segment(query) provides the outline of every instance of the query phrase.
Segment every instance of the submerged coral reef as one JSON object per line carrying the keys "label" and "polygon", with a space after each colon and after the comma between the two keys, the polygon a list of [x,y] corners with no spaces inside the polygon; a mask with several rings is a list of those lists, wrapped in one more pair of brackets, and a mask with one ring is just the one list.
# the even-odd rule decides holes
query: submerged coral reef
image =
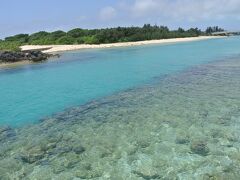
{"label": "submerged coral reef", "polygon": [[236,58],[211,63],[192,68],[180,73],[166,77],[151,85],[126,91],[82,106],[69,109],[50,118],[47,118],[36,124],[14,129],[7,127],[0,128],[0,179],[106,179],[122,180],[131,179],[211,179],[240,179],[240,173],[240,80],[240,60]]}

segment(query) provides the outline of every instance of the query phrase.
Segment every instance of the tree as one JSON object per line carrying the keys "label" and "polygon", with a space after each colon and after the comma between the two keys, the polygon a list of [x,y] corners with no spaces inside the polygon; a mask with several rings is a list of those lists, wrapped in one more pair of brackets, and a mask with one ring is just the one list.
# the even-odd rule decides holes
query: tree
{"label": "tree", "polygon": [[75,29],[73,29],[67,32],[67,35],[72,37],[75,38],[83,37],[85,35],[85,31],[83,29],[77,28]]}
{"label": "tree", "polygon": [[30,35],[29,38],[29,42],[41,39],[42,38],[44,38],[50,34],[50,33],[43,31],[41,31]]}
{"label": "tree", "polygon": [[12,42],[27,43],[29,38],[29,35],[27,34],[18,34],[18,35],[7,37],[6,36],[5,41],[9,41],[10,42],[11,41]]}
{"label": "tree", "polygon": [[59,30],[57,31],[55,31],[49,34],[49,38],[51,38],[55,40],[56,40],[66,35],[66,32]]}
{"label": "tree", "polygon": [[210,34],[216,32],[223,32],[224,30],[225,29],[219,28],[218,26],[215,26],[211,27],[207,27],[206,32],[205,30],[206,34]]}
{"label": "tree", "polygon": [[171,30],[166,26],[159,26],[155,25],[153,26],[150,24],[146,24],[141,27],[133,27],[135,26],[128,27],[121,27],[101,29],[86,29],[76,28],[71,30],[66,33],[66,32],[60,30],[52,32],[41,31],[30,35],[26,34],[19,34],[14,36],[8,37],[0,41],[0,46],[2,50],[5,46],[9,49],[18,49],[16,48],[24,44],[46,45],[59,44],[90,44],[109,43],[124,42],[137,41],[159,39],[175,38],[186,37],[194,37],[198,36],[202,34],[210,34],[214,32],[225,31],[217,26],[209,27],[203,32],[197,28],[193,28],[186,30],[179,28],[176,30]]}
{"label": "tree", "polygon": [[22,45],[18,42],[4,41],[0,41],[0,51],[20,51],[20,50],[19,46]]}
{"label": "tree", "polygon": [[67,44],[75,44],[76,41],[75,40],[73,37],[67,35],[62,37],[61,37],[55,42],[58,44],[64,44],[62,45]]}
{"label": "tree", "polygon": [[190,28],[188,31],[188,33],[192,36],[197,36],[201,35],[201,30],[200,30],[197,28]]}
{"label": "tree", "polygon": [[179,33],[184,33],[186,31],[184,29],[179,27],[177,31]]}
{"label": "tree", "polygon": [[87,44],[99,44],[99,40],[95,37],[97,36],[85,36],[84,38],[83,36],[84,43]]}

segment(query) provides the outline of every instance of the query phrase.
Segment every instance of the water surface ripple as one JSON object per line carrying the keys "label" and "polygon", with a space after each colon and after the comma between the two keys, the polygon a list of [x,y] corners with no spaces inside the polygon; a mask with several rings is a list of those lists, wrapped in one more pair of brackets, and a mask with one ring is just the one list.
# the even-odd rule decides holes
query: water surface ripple
{"label": "water surface ripple", "polygon": [[2,179],[105,179],[128,180],[155,179],[225,179],[234,180],[240,178],[240,88],[240,57],[235,57],[195,66],[181,72],[172,74],[158,80],[156,78],[154,84],[128,90],[94,101],[83,106],[71,108],[50,118],[43,120],[37,124],[14,129],[7,127],[0,128],[0,174]]}
{"label": "water surface ripple", "polygon": [[240,37],[230,37],[232,38],[215,39],[203,41],[163,45],[153,45],[134,47],[98,50],[88,50],[64,53],[59,60],[41,64],[29,65],[14,69],[0,70],[0,125],[21,126],[38,121],[38,120],[64,110],[64,109],[87,103],[90,101],[105,97],[128,89],[137,87],[154,82],[156,78],[179,72],[187,68],[228,57],[237,56],[240,51]]}

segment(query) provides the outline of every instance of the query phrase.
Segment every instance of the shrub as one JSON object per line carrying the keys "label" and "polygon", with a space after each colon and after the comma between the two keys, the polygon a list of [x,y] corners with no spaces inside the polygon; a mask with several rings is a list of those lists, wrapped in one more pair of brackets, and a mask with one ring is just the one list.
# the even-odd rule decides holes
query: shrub
{"label": "shrub", "polygon": [[73,29],[67,32],[67,35],[72,37],[75,38],[83,37],[85,34],[84,30],[79,28],[75,28],[77,29]]}
{"label": "shrub", "polygon": [[0,41],[0,51],[20,51],[20,46],[21,44],[17,42],[10,42],[4,41]]}
{"label": "shrub", "polygon": [[74,44],[76,42],[74,38],[70,36],[64,36],[60,38],[55,42],[58,44],[64,44],[62,45],[67,44]]}

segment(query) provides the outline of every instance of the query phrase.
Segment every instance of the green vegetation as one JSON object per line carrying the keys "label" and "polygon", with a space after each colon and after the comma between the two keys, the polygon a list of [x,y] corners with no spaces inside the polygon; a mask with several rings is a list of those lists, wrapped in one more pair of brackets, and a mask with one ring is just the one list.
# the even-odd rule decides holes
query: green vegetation
{"label": "green vegetation", "polygon": [[20,51],[20,48],[19,48],[21,44],[22,43],[16,42],[12,42],[4,41],[0,40],[0,52],[1,50],[8,51]]}
{"label": "green vegetation", "polygon": [[213,27],[208,27],[206,30],[206,34],[210,34],[216,32],[223,32],[224,30],[224,29],[217,27],[219,26],[215,26]]}
{"label": "green vegetation", "polygon": [[216,27],[212,27],[208,28],[206,32],[204,32],[197,28],[193,28],[186,30],[180,28],[177,30],[169,30],[169,28],[165,26],[153,26],[149,24],[146,24],[142,27],[122,27],[102,29],[92,29],[92,30],[76,28],[67,32],[61,31],[48,32],[42,31],[30,35],[26,34],[19,34],[14,36],[8,37],[7,36],[4,40],[0,40],[0,50],[10,50],[14,51],[19,50],[19,46],[28,44],[33,45],[40,45],[73,44],[99,44],[108,43],[127,42],[148,40],[163,39],[175,38],[192,37],[196,37],[200,35],[204,35],[212,33],[223,29]]}

